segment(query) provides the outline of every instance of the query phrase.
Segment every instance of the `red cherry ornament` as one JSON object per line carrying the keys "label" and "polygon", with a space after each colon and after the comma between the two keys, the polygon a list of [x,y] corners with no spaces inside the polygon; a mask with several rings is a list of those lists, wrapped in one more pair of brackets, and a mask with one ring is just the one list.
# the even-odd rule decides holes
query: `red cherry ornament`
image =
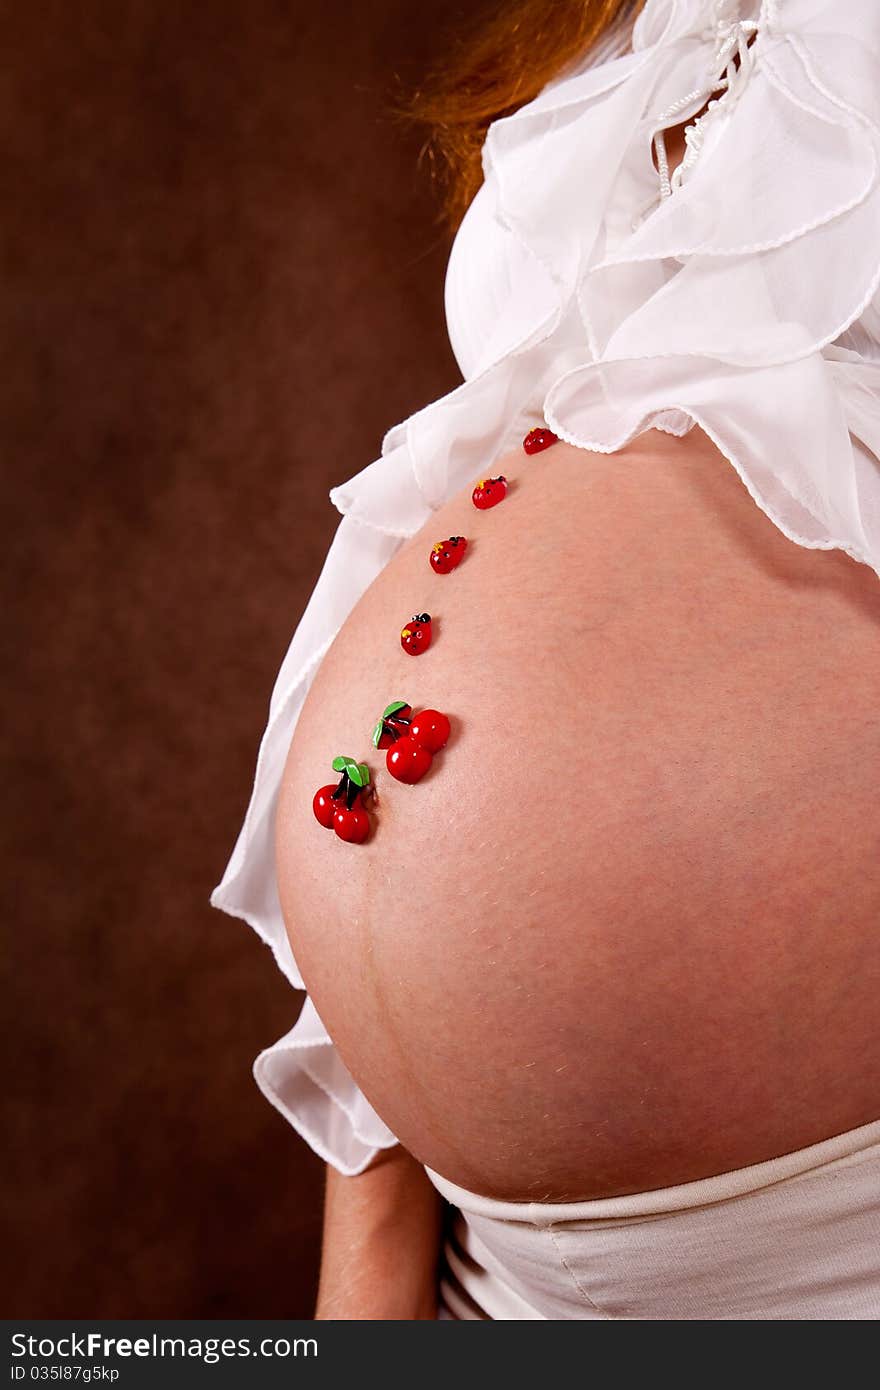
{"label": "red cherry ornament", "polygon": [[441,712],[433,709],[423,709],[410,722],[409,736],[433,754],[441,750],[447,744],[450,734],[450,722],[447,716]]}
{"label": "red cherry ornament", "polygon": [[332,763],[334,770],[341,773],[340,781],[336,786],[328,784],[318,789],[313,798],[312,807],[316,819],[325,829],[333,829],[338,837],[348,842],[361,843],[367,838],[370,828],[369,816],[363,804],[363,796],[370,786],[370,775],[367,765],[340,754]]}
{"label": "red cherry ornament", "polygon": [[313,801],[313,811],[316,818],[323,827],[328,829],[332,828],[334,815],[337,808],[337,802],[332,798],[337,790],[336,784],[329,784],[320,788],[315,794]]}
{"label": "red cherry ornament", "polygon": [[362,805],[357,802],[350,808],[343,806],[334,813],[333,828],[339,839],[350,843],[363,843],[369,834],[370,828],[370,822],[369,817]]}
{"label": "red cherry ornament", "polygon": [[412,713],[412,707],[404,701],[394,701],[386,707],[381,718],[374,727],[373,736],[373,742],[375,747],[380,750],[388,749],[398,738],[408,735]]}
{"label": "red cherry ornament", "polygon": [[400,636],[403,650],[409,654],[414,655],[421,654],[429,648],[432,640],[432,625],[431,614],[423,613],[414,616],[402,630]]}
{"label": "red cherry ornament", "polygon": [[502,475],[497,477],[480,480],[473,489],[472,498],[474,506],[481,510],[489,509],[504,500],[508,489],[507,479]]}
{"label": "red cherry ornament", "polygon": [[408,784],[413,784],[419,781],[430,768],[433,760],[433,754],[412,736],[404,736],[396,741],[388,750],[386,756],[386,765],[389,772],[396,780]]}
{"label": "red cherry ornament", "polygon": [[546,427],[540,426],[528,431],[522,442],[522,447],[528,456],[542,451],[558,441],[558,436]]}
{"label": "red cherry ornament", "polygon": [[467,548],[467,538],[460,536],[453,536],[444,541],[438,542],[432,547],[429,557],[429,561],[433,570],[439,574],[448,574],[460,564]]}
{"label": "red cherry ornament", "polygon": [[386,768],[396,780],[406,783],[414,783],[420,780],[430,768],[434,754],[444,747],[450,735],[450,723],[446,715],[434,709],[425,709],[414,716],[410,705],[402,701],[394,701],[387,706],[373,731],[373,746],[386,749]]}

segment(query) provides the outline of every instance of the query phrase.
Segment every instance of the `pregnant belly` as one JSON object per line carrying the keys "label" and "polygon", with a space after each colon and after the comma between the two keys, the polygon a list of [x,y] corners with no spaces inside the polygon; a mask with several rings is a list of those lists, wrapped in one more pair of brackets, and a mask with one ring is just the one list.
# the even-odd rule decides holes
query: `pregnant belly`
{"label": "pregnant belly", "polygon": [[[511,1200],[582,1200],[682,1182],[770,1158],[880,1117],[880,1047],[876,1014],[880,971],[880,819],[876,799],[880,744],[880,583],[873,571],[838,551],[808,551],[787,540],[753,503],[732,467],[697,428],[681,441],[653,431],[612,457],[560,445],[528,460],[520,451],[492,465],[514,481],[506,501],[480,514],[463,492],[401,549],[355,608],[319,669],[290,746],[277,821],[278,874],[285,921],[306,984],[351,1073],[387,1124],[420,1160],[461,1186]],[[394,783],[369,741],[375,719],[392,699],[445,710],[453,720],[450,743],[417,786]],[[316,825],[310,802],[338,752],[370,762],[380,797],[369,842],[349,846]],[[472,541],[461,569],[439,578],[426,563],[431,543],[457,533]],[[397,634],[413,612],[434,615],[434,645],[418,658],[403,653]]]}

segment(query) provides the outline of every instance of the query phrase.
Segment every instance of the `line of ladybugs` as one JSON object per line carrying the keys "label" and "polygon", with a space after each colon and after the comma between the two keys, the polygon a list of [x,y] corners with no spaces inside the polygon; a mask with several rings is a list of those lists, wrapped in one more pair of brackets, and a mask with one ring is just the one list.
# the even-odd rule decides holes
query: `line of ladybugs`
{"label": "line of ladybugs", "polygon": [[[372,741],[377,750],[386,750],[386,766],[391,776],[403,783],[414,784],[422,778],[431,766],[434,755],[446,745],[450,734],[450,721],[444,713],[433,709],[423,709],[414,715],[411,706],[403,700],[395,700],[386,706],[373,731]],[[332,769],[341,775],[338,784],[323,785],[313,797],[313,812],[319,823],[347,842],[362,843],[370,832],[370,820],[363,798],[374,793],[368,766],[342,754],[332,761]],[[433,545],[429,557],[431,568],[439,575],[448,574],[460,564],[467,550],[467,538],[454,536]],[[427,612],[413,616],[400,635],[402,649],[413,657],[422,654],[431,644],[431,616]],[[480,510],[488,510],[502,501],[508,492],[507,478],[500,476],[479,480],[472,492],[473,505]],[[539,453],[557,441],[557,436],[545,427],[535,427],[528,432],[521,443],[525,454]]]}

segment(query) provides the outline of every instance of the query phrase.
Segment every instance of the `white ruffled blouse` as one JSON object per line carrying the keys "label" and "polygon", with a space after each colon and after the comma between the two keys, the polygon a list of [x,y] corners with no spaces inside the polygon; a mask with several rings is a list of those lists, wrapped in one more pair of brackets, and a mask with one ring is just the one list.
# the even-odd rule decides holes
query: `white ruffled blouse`
{"label": "white ruffled blouse", "polygon": [[[274,867],[272,822],[290,738],[317,667],[359,597],[400,547],[440,507],[539,422],[583,449],[611,454],[650,427],[683,435],[697,422],[734,467],[756,503],[787,537],[806,548],[838,548],[880,573],[880,9],[875,0],[720,0],[648,0],[635,22],[625,17],[600,48],[519,111],[490,125],[483,149],[484,182],[464,217],[449,258],[445,290],[448,330],[464,382],[387,432],[378,459],[328,494],[343,517],[276,681],[246,818],[212,904],[252,924],[295,989],[304,987],[283,926]],[[396,1139],[346,1071],[309,997],[293,1029],[258,1056],[253,1070],[260,1088],[316,1152],[345,1174],[357,1173]],[[670,179],[661,131],[688,121],[684,159]]]}

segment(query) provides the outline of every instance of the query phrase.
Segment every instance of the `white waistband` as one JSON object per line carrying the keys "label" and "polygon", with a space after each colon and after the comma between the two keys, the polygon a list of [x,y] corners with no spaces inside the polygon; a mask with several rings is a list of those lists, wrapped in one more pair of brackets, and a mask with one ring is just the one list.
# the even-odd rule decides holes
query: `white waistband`
{"label": "white waistband", "polygon": [[466,1212],[497,1219],[538,1224],[635,1217],[702,1206],[761,1189],[851,1156],[880,1148],[880,1124],[878,1120],[803,1148],[757,1164],[680,1185],[632,1194],[576,1202],[550,1203],[499,1200],[463,1189],[425,1165],[427,1175],[439,1192],[453,1205]]}

